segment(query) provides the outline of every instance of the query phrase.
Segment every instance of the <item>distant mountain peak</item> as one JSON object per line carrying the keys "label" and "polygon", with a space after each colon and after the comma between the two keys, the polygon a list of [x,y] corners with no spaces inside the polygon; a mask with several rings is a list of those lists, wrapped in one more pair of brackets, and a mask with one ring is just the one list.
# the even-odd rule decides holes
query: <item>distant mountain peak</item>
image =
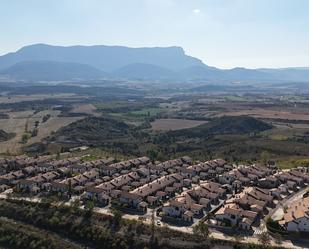
{"label": "distant mountain peak", "polygon": [[122,46],[108,46],[102,45],[84,46],[80,45],[74,46],[57,46],[45,44],[33,44],[22,48],[15,52],[6,55],[0,56],[0,70],[8,67],[22,61],[32,61],[41,60],[87,64],[98,69],[105,71],[110,72],[127,65],[135,63],[140,63],[151,64],[169,69],[170,70],[180,70],[187,67],[200,65],[204,65],[199,59],[186,55],[183,48],[174,46],[170,47],[155,47],[133,48]]}
{"label": "distant mountain peak", "polygon": [[273,80],[278,81],[309,81],[309,68],[265,69],[247,69],[243,67],[239,67],[223,70],[205,65],[200,59],[187,55],[182,47],[177,46],[163,47],[150,47],[132,48],[124,46],[117,46],[95,45],[86,46],[82,45],[66,46],[58,46],[39,43],[23,47],[15,52],[0,56],[0,74],[9,75],[11,78],[39,80],[56,78],[62,80],[79,78],[86,79],[97,79],[103,76],[129,79],[186,80],[210,81],[214,82],[221,81],[227,82],[236,81],[256,82]]}

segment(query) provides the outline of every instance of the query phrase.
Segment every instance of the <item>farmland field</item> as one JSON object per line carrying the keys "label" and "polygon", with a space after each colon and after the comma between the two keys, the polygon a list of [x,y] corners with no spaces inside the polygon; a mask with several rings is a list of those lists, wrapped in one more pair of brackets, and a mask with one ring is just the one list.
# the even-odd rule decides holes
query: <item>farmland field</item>
{"label": "farmland field", "polygon": [[97,108],[92,104],[75,104],[74,106],[73,104],[73,109],[69,112],[74,113],[83,113],[93,115],[100,115],[96,112]]}

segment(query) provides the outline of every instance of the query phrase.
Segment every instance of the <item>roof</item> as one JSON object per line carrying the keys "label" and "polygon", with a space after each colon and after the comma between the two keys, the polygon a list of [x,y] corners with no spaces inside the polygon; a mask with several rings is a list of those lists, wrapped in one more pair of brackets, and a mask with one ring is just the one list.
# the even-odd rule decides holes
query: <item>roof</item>
{"label": "roof", "polygon": [[35,184],[36,182],[32,180],[28,179],[21,179],[20,181],[19,179],[19,184],[28,185]]}
{"label": "roof", "polygon": [[134,200],[133,199],[137,200],[140,199],[140,196],[136,194],[130,192],[122,191],[120,197],[123,198],[130,199]]}
{"label": "roof", "polygon": [[148,202],[153,202],[157,201],[158,197],[152,196],[148,196],[147,199]]}
{"label": "roof", "polygon": [[198,211],[203,209],[205,207],[199,204],[193,203],[195,204],[191,204],[190,207],[191,210],[198,210]]}
{"label": "roof", "polygon": [[174,175],[166,175],[168,176],[163,176],[149,183],[147,183],[140,187],[135,189],[136,190],[131,191],[131,193],[137,194],[140,196],[145,197],[153,194],[164,189],[168,186],[172,184],[176,181],[174,177],[171,177]]}
{"label": "roof", "polygon": [[297,220],[298,219],[305,217],[309,219],[309,197],[306,197],[301,200],[293,203],[292,203],[290,207],[288,208],[286,213],[284,214],[284,218],[285,222],[293,222]]}
{"label": "roof", "polygon": [[218,210],[215,214],[216,215],[230,214],[233,215],[240,215],[242,209],[241,209],[234,203],[230,203],[232,204],[226,204]]}
{"label": "roof", "polygon": [[68,188],[68,185],[67,184],[54,181],[55,182],[51,182],[51,186],[57,188]]}
{"label": "roof", "polygon": [[87,192],[92,193],[97,193],[98,194],[103,192],[105,191],[101,188],[93,187],[90,188],[89,189],[88,187]]}
{"label": "roof", "polygon": [[106,183],[103,183],[97,186],[97,187],[102,189],[105,190],[111,190],[115,188],[116,187],[109,182],[104,182]]}
{"label": "roof", "polygon": [[255,220],[250,219],[245,217],[245,218],[242,219],[241,222],[246,224],[250,226],[251,226],[254,221]]}

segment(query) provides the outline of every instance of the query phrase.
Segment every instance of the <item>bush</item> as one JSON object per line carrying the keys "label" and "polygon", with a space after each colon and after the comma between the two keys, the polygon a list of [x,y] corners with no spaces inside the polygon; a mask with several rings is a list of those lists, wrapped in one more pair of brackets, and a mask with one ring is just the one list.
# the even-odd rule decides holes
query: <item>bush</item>
{"label": "bush", "polygon": [[277,222],[279,221],[275,221],[269,217],[266,222],[266,226],[269,231],[275,234],[279,234],[284,235],[282,234],[287,234],[287,233],[283,227]]}

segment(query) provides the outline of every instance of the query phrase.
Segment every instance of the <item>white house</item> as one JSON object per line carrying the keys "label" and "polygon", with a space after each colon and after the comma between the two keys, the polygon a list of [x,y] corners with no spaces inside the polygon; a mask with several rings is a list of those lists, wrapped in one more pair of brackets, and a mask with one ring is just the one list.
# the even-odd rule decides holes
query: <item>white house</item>
{"label": "white house", "polygon": [[309,197],[306,197],[301,200],[294,203],[290,206],[284,215],[284,220],[281,221],[280,224],[284,225],[287,231],[300,232],[309,232]]}

